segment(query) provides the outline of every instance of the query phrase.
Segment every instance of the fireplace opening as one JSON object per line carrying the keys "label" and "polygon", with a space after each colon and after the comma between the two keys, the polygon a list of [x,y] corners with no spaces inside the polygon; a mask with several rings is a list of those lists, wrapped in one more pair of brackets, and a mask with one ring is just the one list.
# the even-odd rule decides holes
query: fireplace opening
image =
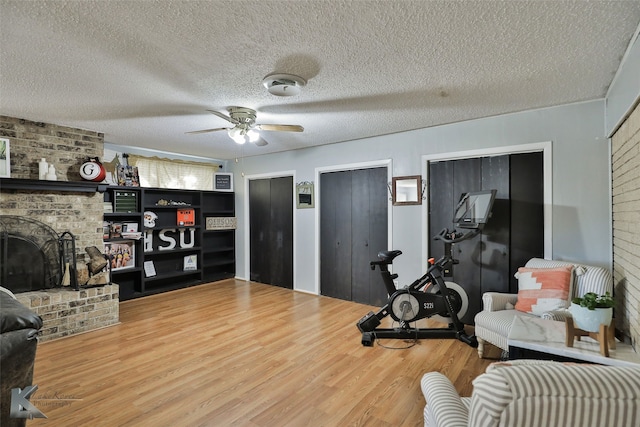
{"label": "fireplace opening", "polygon": [[6,264],[3,262],[3,275],[2,286],[9,289],[15,293],[49,288],[55,286],[51,282],[50,275],[47,275],[45,269],[46,264],[43,251],[32,242],[16,236],[7,236],[7,255]]}
{"label": "fireplace opening", "polygon": [[61,286],[62,273],[60,259],[59,236],[52,228],[41,222],[20,216],[0,216],[0,285],[16,293],[40,290]]}

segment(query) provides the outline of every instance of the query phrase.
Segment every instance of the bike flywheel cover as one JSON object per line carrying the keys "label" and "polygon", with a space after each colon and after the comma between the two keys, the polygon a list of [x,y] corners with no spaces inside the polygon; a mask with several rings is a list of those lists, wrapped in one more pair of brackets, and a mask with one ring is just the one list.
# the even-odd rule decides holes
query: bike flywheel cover
{"label": "bike flywheel cover", "polygon": [[[469,301],[468,296],[466,292],[461,286],[454,282],[444,282],[449,291],[451,298],[454,302],[458,302],[458,304],[454,304],[454,310],[458,309],[457,310],[456,314],[459,320],[467,313],[469,306]],[[431,319],[448,324],[452,322],[452,318],[447,316],[447,317],[437,314],[430,317]]]}
{"label": "bike flywheel cover", "polygon": [[398,321],[411,322],[419,315],[419,303],[415,296],[412,295],[408,292],[400,292],[393,295],[389,305],[391,315],[394,320]]}

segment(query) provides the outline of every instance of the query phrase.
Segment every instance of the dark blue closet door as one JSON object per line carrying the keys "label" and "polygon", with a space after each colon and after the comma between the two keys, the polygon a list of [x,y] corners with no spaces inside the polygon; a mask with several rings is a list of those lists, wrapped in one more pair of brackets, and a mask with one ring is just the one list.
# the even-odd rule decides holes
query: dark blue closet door
{"label": "dark blue closet door", "polygon": [[249,185],[250,261],[250,280],[282,287],[293,289],[293,177],[279,177],[266,179],[250,180]]}
{"label": "dark blue closet door", "polygon": [[378,271],[372,271],[369,266],[370,261],[376,260],[379,251],[388,249],[387,236],[387,213],[388,205],[387,168],[373,168],[325,173],[321,175],[320,198],[321,294],[328,296],[378,306],[383,305],[387,298],[386,291]]}

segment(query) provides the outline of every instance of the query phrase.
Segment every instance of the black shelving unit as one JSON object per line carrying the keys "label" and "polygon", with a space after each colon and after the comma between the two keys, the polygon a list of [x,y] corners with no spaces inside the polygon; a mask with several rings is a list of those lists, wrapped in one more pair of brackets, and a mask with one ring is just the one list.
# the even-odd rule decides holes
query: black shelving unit
{"label": "black shelving unit", "polygon": [[[126,191],[135,193],[137,198],[136,212],[113,212],[104,214],[105,221],[116,222],[136,222],[143,236],[140,240],[135,241],[135,268],[117,269],[113,271],[112,281],[120,285],[120,299],[125,300],[233,277],[235,276],[235,228],[221,229],[207,229],[207,224],[218,224],[220,218],[234,219],[235,213],[234,193],[221,192],[128,187],[108,187],[105,192],[105,202],[113,204],[116,192]],[[156,217],[154,227],[145,227],[145,212],[152,212]],[[178,215],[178,210],[193,210],[193,219]],[[120,242],[128,239],[120,237],[105,239],[105,242]],[[191,256],[195,262],[185,266],[186,256]],[[145,262],[152,265],[153,274],[149,267],[145,268]]]}
{"label": "black shelving unit", "polygon": [[[124,268],[117,266],[117,261],[114,256],[107,251],[107,245],[105,245],[105,254],[110,255],[111,269],[111,278],[112,282],[118,284],[120,289],[120,300],[126,300],[142,294],[143,289],[142,276],[142,270],[141,266],[143,261],[142,250],[142,239],[138,240],[126,239],[120,236],[114,237],[115,230],[110,230],[108,227],[105,231],[104,240],[105,244],[120,245],[128,244],[133,247],[134,255],[131,259],[130,266]],[[113,212],[105,212],[103,218],[105,224],[119,224],[121,228],[123,224],[136,224],[140,232],[142,221],[141,206],[141,189],[135,188],[107,187],[104,193],[104,198],[105,206],[108,206]],[[135,204],[132,205],[132,210],[125,212],[114,212],[116,195],[124,191],[135,194]],[[107,237],[109,232],[111,232],[111,237]]]}
{"label": "black shelving unit", "polygon": [[208,281],[214,281],[235,275],[235,228],[218,229],[207,225],[207,218],[226,218],[231,219],[235,217],[235,202],[233,193],[223,192],[207,192],[202,195],[203,210],[202,217],[202,222],[204,225],[202,241],[203,251],[202,258],[203,280]]}

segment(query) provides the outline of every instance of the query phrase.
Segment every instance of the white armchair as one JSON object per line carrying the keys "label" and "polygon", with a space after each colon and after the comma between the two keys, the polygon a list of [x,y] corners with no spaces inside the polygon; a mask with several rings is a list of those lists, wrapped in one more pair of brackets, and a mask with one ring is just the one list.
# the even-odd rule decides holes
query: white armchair
{"label": "white armchair", "polygon": [[[509,294],[493,292],[488,292],[483,295],[483,310],[475,316],[475,333],[478,340],[478,354],[481,359],[484,353],[484,343],[488,342],[500,348],[504,351],[508,351],[507,339],[514,316],[535,316],[535,315],[516,310],[514,307],[517,301],[517,294]],[[610,271],[604,268],[561,261],[532,258],[526,263],[525,268],[553,268],[570,265],[574,266],[573,290],[569,297],[569,301],[576,296],[582,296],[588,292],[594,292],[600,294],[607,292],[613,293],[613,281]],[[570,315],[568,311],[562,310],[548,311],[540,317],[553,320],[563,320]]]}

